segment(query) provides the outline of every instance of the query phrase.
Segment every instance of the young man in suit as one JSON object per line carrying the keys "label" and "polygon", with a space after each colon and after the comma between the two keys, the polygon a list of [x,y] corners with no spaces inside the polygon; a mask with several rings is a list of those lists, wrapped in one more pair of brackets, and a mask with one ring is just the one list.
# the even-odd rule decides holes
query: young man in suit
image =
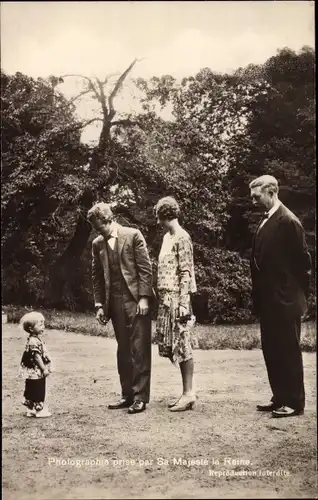
{"label": "young man in suit", "polygon": [[251,258],[251,270],[254,310],[260,319],[261,339],[263,353],[273,396],[270,403],[257,405],[258,411],[271,411],[273,417],[287,417],[302,414],[304,410],[305,400],[302,353],[300,347],[301,317],[306,310],[306,300],[308,295],[311,261],[306,242],[303,228],[298,218],[279,201],[278,194],[278,182],[273,176],[265,175],[252,181],[249,186],[253,203],[266,211],[254,237]]}
{"label": "young man in suit", "polygon": [[152,268],[147,249],[146,243],[140,231],[136,229],[122,226],[116,223],[110,205],[103,203],[98,203],[89,210],[87,217],[96,231],[101,234],[92,242],[92,277],[96,316],[99,322],[105,325],[110,318],[112,321],[118,346],[117,355],[117,365],[123,395],[119,401],[109,405],[109,409],[128,408],[128,413],[132,414],[144,411],[149,400],[150,392],[151,358],[151,317],[149,307],[149,301],[152,294]]}

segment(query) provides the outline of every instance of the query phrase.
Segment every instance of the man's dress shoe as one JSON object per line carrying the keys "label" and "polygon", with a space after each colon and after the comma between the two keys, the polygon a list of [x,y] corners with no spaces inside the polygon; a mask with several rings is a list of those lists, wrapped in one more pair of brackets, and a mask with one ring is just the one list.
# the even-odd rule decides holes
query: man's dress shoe
{"label": "man's dress shoe", "polygon": [[141,401],[134,401],[130,407],[129,405],[128,412],[129,414],[133,414],[143,412],[146,408],[146,403]]}
{"label": "man's dress shoe", "polygon": [[118,402],[111,404],[108,405],[108,408],[111,409],[117,409],[128,408],[131,404],[131,400],[129,400],[125,398],[121,398]]}
{"label": "man's dress shoe", "polygon": [[278,409],[273,410],[272,413],[272,417],[277,418],[289,417],[293,416],[302,415],[304,414],[304,410],[296,410],[286,406],[283,406]]}
{"label": "man's dress shoe", "polygon": [[268,412],[273,412],[271,411],[276,410],[281,407],[280,406],[275,404],[271,402],[272,403],[262,405],[260,404],[256,406],[257,410],[257,411]]}

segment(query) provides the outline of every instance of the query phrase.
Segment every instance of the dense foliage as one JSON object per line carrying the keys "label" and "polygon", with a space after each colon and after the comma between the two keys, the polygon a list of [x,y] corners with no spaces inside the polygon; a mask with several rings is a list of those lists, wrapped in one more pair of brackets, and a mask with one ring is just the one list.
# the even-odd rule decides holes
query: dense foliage
{"label": "dense foliage", "polygon": [[76,211],[76,202],[85,182],[85,173],[82,167],[87,148],[80,143],[80,133],[74,118],[74,110],[61,94],[53,94],[51,83],[40,79],[34,80],[20,73],[10,76],[1,73],[2,170],[2,251],[3,293],[4,301],[16,301],[33,303],[44,296],[46,274],[51,262],[67,242],[69,235],[69,228],[72,224],[72,212]]}
{"label": "dense foliage", "polygon": [[[102,105],[104,129],[107,121],[107,140],[100,139],[98,147],[91,149],[80,142],[80,134],[84,124],[76,118],[74,103],[57,91],[58,78],[46,80],[34,80],[20,73],[11,76],[1,73],[2,99],[2,241],[3,297],[5,303],[50,305],[81,310],[92,308],[90,272],[90,247],[93,236],[85,219],[85,212],[92,202],[102,199],[113,203],[120,221],[141,228],[146,238],[155,270],[162,235],[154,219],[153,206],[161,196],[172,194],[179,200],[181,207],[181,222],[193,237],[198,292],[194,299],[194,308],[200,322],[241,322],[253,320],[251,313],[249,258],[251,239],[258,218],[249,201],[248,183],[254,177],[266,173],[274,174],[281,183],[281,198],[303,221],[313,258],[315,244],[314,51],[306,47],[298,54],[286,48],[280,51],[263,65],[240,68],[232,75],[217,74],[207,68],[179,83],[170,76],[135,81],[142,93],[143,113],[123,120],[111,121],[116,111]],[[171,117],[164,120],[157,107],[171,109]],[[101,81],[94,91],[103,98]],[[314,291],[313,287],[310,313],[314,314]]]}

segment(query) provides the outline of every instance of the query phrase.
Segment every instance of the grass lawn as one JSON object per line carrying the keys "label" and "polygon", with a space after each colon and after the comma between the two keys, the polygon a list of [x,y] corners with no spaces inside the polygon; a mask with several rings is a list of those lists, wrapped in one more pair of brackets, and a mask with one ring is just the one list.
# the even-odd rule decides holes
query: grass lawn
{"label": "grass lawn", "polygon": [[[152,388],[151,401],[146,412],[138,415],[128,415],[125,410],[109,411],[106,405],[118,397],[119,384],[116,366],[116,341],[102,336],[91,336],[54,329],[48,332],[47,343],[54,361],[55,371],[48,379],[48,403],[53,415],[50,419],[26,419],[22,405],[23,381],[17,377],[18,367],[25,340],[24,335],[15,324],[4,324],[2,339],[3,365],[3,386],[2,457],[3,493],[5,500],[109,499],[122,498],[166,499],[223,498],[313,498],[317,496],[316,465],[316,357],[314,353],[304,353],[305,380],[307,404],[304,416],[287,419],[272,419],[270,415],[256,412],[254,407],[258,402],[267,401],[270,395],[263,358],[260,350],[195,350],[195,383],[198,399],[195,410],[177,414],[167,411],[167,402],[180,395],[180,376],[178,370],[166,360],[158,356],[157,347],[153,346]],[[234,326],[232,334],[237,335]]]}
{"label": "grass lawn", "polygon": [[[204,350],[213,349],[247,349],[260,348],[260,333],[258,324],[248,324],[246,325],[196,325],[195,332],[197,339],[197,347]],[[95,319],[94,313],[74,313],[67,311],[58,311],[54,310],[40,309],[43,313],[46,319],[46,324],[47,328],[79,333],[96,336],[103,336],[109,338],[114,338],[114,334],[111,322],[105,327],[100,325]],[[302,332],[301,347],[304,352],[316,352],[316,323],[312,321],[308,322],[304,322],[302,326]],[[8,321],[15,323],[19,321],[27,309],[15,306],[8,306],[3,308],[7,315]],[[155,333],[155,321],[152,330]]]}

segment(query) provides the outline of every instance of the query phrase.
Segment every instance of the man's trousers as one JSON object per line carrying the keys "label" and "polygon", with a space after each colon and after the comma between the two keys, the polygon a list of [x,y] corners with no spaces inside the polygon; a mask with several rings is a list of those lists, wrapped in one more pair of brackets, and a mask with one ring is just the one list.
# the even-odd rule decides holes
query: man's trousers
{"label": "man's trousers", "polygon": [[110,302],[110,317],[112,321],[118,346],[117,351],[117,365],[122,391],[122,396],[132,401],[141,401],[147,403],[149,402],[150,394],[151,363],[151,316],[149,311],[147,315],[136,315],[137,304],[135,300],[127,294],[120,295],[112,295]]}

